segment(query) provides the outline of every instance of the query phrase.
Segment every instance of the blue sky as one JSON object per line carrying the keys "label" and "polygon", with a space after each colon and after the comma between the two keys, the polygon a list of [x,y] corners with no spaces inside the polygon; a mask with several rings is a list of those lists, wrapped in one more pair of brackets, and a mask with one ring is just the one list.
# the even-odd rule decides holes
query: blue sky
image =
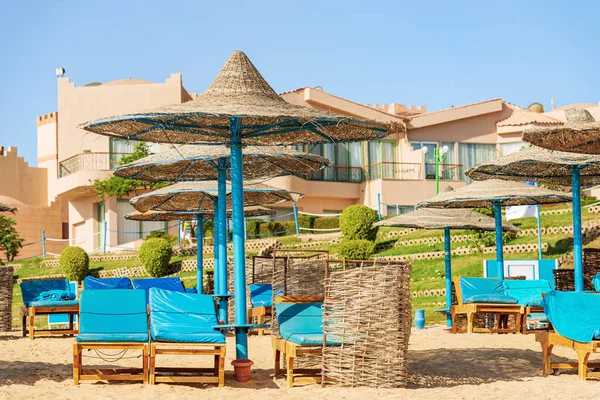
{"label": "blue sky", "polygon": [[0,4],[0,145],[16,147],[29,163],[36,165],[36,116],[56,110],[55,67],[64,67],[69,78],[79,86],[92,81],[107,81],[131,77],[161,82],[173,72],[183,73],[184,86],[190,91],[201,92],[207,87],[233,50],[243,50],[278,93],[304,86],[321,86],[328,92],[362,103],[400,103],[426,106],[433,110],[499,97],[523,107],[537,100],[549,109],[552,96],[558,106],[578,102],[596,102],[600,100],[598,73],[598,49],[600,2],[594,1],[387,1],[199,1],[106,1],[11,1]]}

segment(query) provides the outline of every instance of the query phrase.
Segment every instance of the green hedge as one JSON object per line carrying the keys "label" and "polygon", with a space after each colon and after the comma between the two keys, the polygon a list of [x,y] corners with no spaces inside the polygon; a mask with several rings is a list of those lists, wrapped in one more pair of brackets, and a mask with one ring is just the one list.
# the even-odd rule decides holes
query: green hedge
{"label": "green hedge", "polygon": [[150,276],[155,277],[161,277],[167,274],[168,267],[172,254],[172,247],[165,239],[159,238],[151,238],[144,241],[138,253],[138,258]]}
{"label": "green hedge", "polygon": [[332,229],[339,228],[339,218],[337,217],[319,217],[314,220],[314,225],[313,225],[315,229]]}
{"label": "green hedge", "polygon": [[298,218],[298,222],[300,227],[305,228],[310,228],[310,229],[314,228],[314,223],[317,218],[317,217],[309,215],[299,215]]}
{"label": "green hedge", "polygon": [[67,279],[74,281],[82,281],[85,277],[89,275],[89,257],[85,250],[77,246],[69,246],[62,250],[59,259],[60,266]]}
{"label": "green hedge", "polygon": [[366,260],[370,258],[374,255],[375,251],[375,243],[367,240],[346,240],[342,241],[338,248],[338,253],[341,258],[351,260]]}

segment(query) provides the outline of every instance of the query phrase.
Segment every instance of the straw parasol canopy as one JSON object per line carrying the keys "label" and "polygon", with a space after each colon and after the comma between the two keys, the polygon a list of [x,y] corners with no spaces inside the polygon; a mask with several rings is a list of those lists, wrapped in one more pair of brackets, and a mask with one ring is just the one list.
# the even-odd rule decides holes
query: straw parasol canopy
{"label": "straw parasol canopy", "polygon": [[[216,146],[182,145],[163,152],[148,156],[134,162],[117,167],[113,172],[116,176],[147,181],[185,181],[216,180],[218,176],[218,160],[222,158],[230,159],[230,150],[224,146]],[[313,154],[300,152],[283,147],[267,146],[249,146],[244,149],[243,160],[243,178],[248,179],[257,179],[287,175],[308,175],[330,165],[329,159]],[[229,167],[227,173],[227,179],[231,179]]]}
{"label": "straw parasol canopy", "polygon": [[435,197],[419,204],[418,207],[447,208],[479,208],[490,207],[497,203],[507,206],[544,204],[571,202],[571,194],[563,193],[529,185],[519,182],[507,181],[496,179],[491,179],[484,181],[476,181],[466,186],[447,193],[442,193]]}
{"label": "straw parasol canopy", "polygon": [[[464,209],[440,209],[424,208],[377,222],[373,226],[404,227],[422,229],[441,229],[445,228],[458,229],[467,229],[495,231],[495,222],[494,218],[488,216],[472,210]],[[502,227],[504,231],[519,232],[519,228],[509,223],[503,222]]]}
{"label": "straw parasol canopy", "polygon": [[0,204],[0,212],[9,212],[13,213],[16,211],[16,207],[1,203]]}
{"label": "straw parasol canopy", "polygon": [[564,111],[567,121],[562,125],[539,128],[526,129],[523,133],[523,140],[546,149],[588,154],[600,154],[600,122],[596,121],[586,109],[571,109]]}
{"label": "straw parasol canopy", "polygon": [[[213,212],[214,208],[214,201],[217,197],[218,189],[216,182],[181,182],[132,198],[130,202],[138,212],[157,211]],[[271,204],[288,201],[297,202],[304,195],[262,184],[250,183],[244,186],[244,205],[249,206]],[[227,196],[226,208],[231,209],[231,185],[226,184]]]}
{"label": "straw parasol canopy", "polygon": [[600,183],[600,156],[546,150],[535,146],[532,146],[506,156],[500,157],[492,161],[480,164],[467,171],[466,175],[474,180],[498,179],[520,181],[536,181],[552,183],[570,187],[572,178],[572,169],[580,169],[581,185],[595,185]]}
{"label": "straw parasol canopy", "polygon": [[206,91],[192,101],[162,107],[149,111],[101,119],[80,125],[83,129],[99,134],[132,140],[166,143],[205,143],[222,144],[231,142],[230,117],[242,117],[242,139],[245,144],[262,145],[287,145],[301,143],[315,143],[371,140],[404,130],[403,124],[389,124],[338,115],[330,112],[291,104],[282,99],[270,86],[243,52],[235,51]]}
{"label": "straw parasol canopy", "polygon": [[[193,220],[197,218],[198,213],[186,212],[173,212],[149,211],[142,213],[135,211],[125,215],[125,219],[129,220],[146,221],[163,221],[186,220]],[[276,214],[276,210],[258,206],[253,206],[244,208],[244,217],[252,217],[271,216]],[[202,217],[209,219],[214,219],[214,212],[203,212]],[[231,210],[227,210],[227,216],[231,216]]]}

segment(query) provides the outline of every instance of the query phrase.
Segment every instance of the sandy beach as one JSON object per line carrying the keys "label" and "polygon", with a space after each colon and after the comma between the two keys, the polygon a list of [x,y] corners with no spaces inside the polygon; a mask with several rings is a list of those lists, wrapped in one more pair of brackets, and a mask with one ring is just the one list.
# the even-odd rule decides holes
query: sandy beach
{"label": "sandy beach", "polygon": [[[0,335],[0,399],[142,399],[174,399],[201,396],[206,398],[255,400],[262,399],[385,399],[392,398],[439,399],[522,399],[597,398],[597,381],[578,382],[575,372],[546,377],[541,377],[541,351],[533,335],[495,335],[473,334],[452,335],[444,332],[441,325],[411,332],[409,382],[408,389],[344,388],[332,386],[309,385],[287,389],[283,378],[273,378],[272,353],[269,336],[250,338],[250,354],[255,363],[250,383],[240,384],[234,380],[231,364],[234,355],[233,338],[228,338],[228,359],[226,365],[226,383],[224,388],[189,384],[160,384],[152,386],[133,383],[83,383],[77,387],[72,384],[72,338],[40,338],[33,341],[20,337],[17,333]],[[202,358],[180,357],[162,360],[165,364],[176,365],[198,362]],[[127,354],[135,358],[118,361],[115,365],[142,365],[136,354]],[[556,356],[572,359],[576,356],[573,351],[557,348]],[[90,365],[100,360],[84,356],[84,365]]]}

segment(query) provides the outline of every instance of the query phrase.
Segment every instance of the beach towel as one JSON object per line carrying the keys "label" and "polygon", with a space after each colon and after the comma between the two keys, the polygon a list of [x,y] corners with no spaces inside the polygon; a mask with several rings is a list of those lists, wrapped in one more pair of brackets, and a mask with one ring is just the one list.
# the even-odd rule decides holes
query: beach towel
{"label": "beach towel", "polygon": [[551,291],[545,295],[542,301],[544,312],[556,331],[561,335],[569,339],[580,342],[589,342],[595,339],[600,339],[600,301],[600,295],[588,292],[573,292]]}

